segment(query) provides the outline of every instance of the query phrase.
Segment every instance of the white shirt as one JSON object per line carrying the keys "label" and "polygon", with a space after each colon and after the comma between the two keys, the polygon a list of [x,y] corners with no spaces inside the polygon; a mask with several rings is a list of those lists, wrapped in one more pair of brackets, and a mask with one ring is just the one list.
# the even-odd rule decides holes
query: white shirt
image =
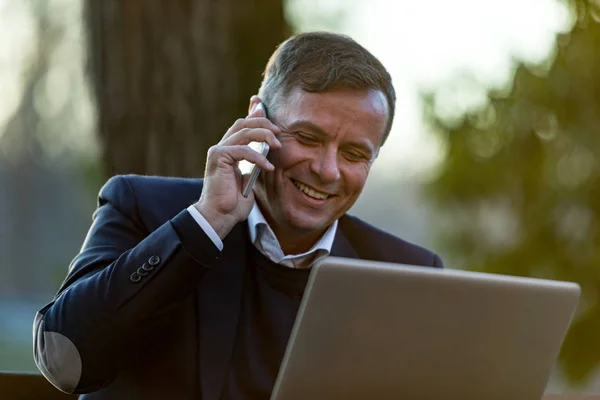
{"label": "white shirt", "polygon": [[[274,262],[280,264],[293,268],[308,268],[321,259],[330,254],[338,224],[337,220],[331,225],[315,245],[305,253],[293,255],[285,255],[274,233],[256,203],[255,203],[248,217],[248,226],[250,239],[253,245],[264,255]],[[221,252],[223,248],[223,243],[212,227],[192,204],[187,210],[194,219],[211,239]]]}

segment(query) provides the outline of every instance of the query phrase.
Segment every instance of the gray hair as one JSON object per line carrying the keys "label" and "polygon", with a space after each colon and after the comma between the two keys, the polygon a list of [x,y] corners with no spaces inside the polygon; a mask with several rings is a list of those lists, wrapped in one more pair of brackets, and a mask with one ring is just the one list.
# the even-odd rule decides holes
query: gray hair
{"label": "gray hair", "polygon": [[351,38],[345,35],[325,32],[310,32],[294,36],[281,43],[269,59],[264,72],[264,77],[258,94],[269,108],[276,108],[279,101],[288,94],[294,88],[298,87],[308,92],[321,92],[338,89],[372,89],[380,91],[385,95],[388,108],[388,117],[382,143],[387,139],[392,126],[395,110],[396,95],[390,75],[380,61],[367,50]]}

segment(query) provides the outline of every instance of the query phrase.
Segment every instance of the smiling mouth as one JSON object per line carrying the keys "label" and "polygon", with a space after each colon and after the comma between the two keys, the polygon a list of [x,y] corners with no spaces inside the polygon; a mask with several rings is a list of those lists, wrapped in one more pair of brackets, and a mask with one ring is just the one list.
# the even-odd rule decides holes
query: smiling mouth
{"label": "smiling mouth", "polygon": [[319,192],[304,184],[293,179],[292,180],[292,181],[295,187],[303,193],[308,196],[314,199],[321,200],[325,200],[332,196],[330,195],[325,193]]}

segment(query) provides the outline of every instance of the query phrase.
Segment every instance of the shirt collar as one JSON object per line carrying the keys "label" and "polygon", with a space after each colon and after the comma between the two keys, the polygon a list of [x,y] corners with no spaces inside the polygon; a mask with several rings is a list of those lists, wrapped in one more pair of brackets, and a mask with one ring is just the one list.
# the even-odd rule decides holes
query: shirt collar
{"label": "shirt collar", "polygon": [[[259,208],[256,201],[247,219],[248,223],[250,239],[252,243],[260,249],[263,247],[265,242],[276,243],[278,250],[281,254],[281,258],[300,257],[308,255],[316,252],[319,250],[324,250],[328,256],[331,250],[337,229],[338,224],[338,220],[335,220],[315,245],[314,245],[305,253],[294,255],[284,255],[274,233]],[[258,229],[262,224],[265,229]],[[281,260],[272,260],[278,262]]]}

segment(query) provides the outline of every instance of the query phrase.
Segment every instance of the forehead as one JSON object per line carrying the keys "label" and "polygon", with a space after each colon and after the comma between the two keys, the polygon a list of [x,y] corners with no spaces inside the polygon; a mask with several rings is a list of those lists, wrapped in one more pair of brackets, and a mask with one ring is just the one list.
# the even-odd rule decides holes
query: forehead
{"label": "forehead", "polygon": [[349,117],[356,118],[365,118],[386,119],[388,115],[388,109],[385,95],[380,91],[372,89],[359,90],[349,89],[343,89],[331,90],[323,92],[308,92],[298,87],[292,89],[284,98],[281,105],[286,114],[291,114],[305,117],[309,114],[313,116],[320,116],[323,114],[345,114]]}
{"label": "forehead", "polygon": [[304,91],[300,88],[294,88],[282,100],[277,109],[278,117],[283,119],[287,125],[299,121],[309,121],[318,125],[324,130],[350,128],[359,129],[363,132],[383,136],[388,116],[388,108],[385,96],[381,91],[371,89],[361,90],[343,89],[312,93]]}

